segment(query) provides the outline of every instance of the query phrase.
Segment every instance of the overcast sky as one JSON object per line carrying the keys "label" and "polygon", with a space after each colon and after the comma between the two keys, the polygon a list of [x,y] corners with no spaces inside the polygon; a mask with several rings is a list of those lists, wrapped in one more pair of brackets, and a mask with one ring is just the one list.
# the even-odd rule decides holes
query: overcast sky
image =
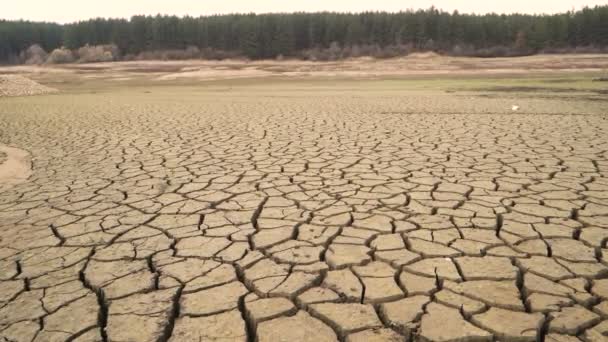
{"label": "overcast sky", "polygon": [[529,13],[549,13],[562,12],[572,9],[579,9],[585,6],[603,5],[608,4],[608,0],[104,0],[100,1],[78,0],[0,0],[0,19],[23,19],[43,21],[69,22],[97,17],[128,17],[138,14],[170,14],[195,16],[213,14],[243,12],[253,12],[262,13],[271,12],[324,11],[357,12],[371,10],[398,11],[410,9],[427,8],[433,5],[444,10],[453,11],[483,13],[489,12],[508,13],[516,12]]}

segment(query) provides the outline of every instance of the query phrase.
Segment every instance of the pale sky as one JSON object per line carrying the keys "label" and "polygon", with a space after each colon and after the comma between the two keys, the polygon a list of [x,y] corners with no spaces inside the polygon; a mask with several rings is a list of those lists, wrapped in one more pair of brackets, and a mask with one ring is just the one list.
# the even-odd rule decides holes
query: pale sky
{"label": "pale sky", "polygon": [[579,9],[585,6],[604,5],[608,4],[608,0],[363,0],[197,0],[104,0],[100,1],[78,0],[0,0],[0,19],[23,19],[41,21],[69,22],[97,17],[128,17],[138,14],[154,15],[159,13],[182,16],[186,15],[197,16],[201,15],[250,12],[263,13],[271,12],[320,11],[357,12],[370,10],[395,11],[411,9],[426,8],[434,5],[438,8],[450,11],[457,10],[470,13],[485,13],[489,12],[506,13],[518,12],[523,13],[549,13],[562,12],[572,9]]}

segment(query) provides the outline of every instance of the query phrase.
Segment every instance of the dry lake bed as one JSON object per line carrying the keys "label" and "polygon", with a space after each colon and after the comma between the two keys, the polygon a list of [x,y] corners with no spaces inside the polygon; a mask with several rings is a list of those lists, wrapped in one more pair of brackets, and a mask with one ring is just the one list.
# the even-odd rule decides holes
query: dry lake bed
{"label": "dry lake bed", "polygon": [[303,62],[134,62],[109,64],[0,68],[0,73],[23,75],[60,91],[44,95],[0,98],[0,341],[408,341],[607,341],[608,330],[608,83],[591,81],[608,66],[608,56],[549,56],[491,60],[453,59],[425,55],[391,61]]}

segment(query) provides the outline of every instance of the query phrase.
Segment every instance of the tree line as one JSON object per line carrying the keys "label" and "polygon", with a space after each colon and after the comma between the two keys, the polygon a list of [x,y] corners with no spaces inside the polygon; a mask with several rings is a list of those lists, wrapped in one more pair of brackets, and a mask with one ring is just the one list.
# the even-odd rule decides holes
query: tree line
{"label": "tree line", "polygon": [[109,19],[99,18],[62,25],[54,23],[0,20],[0,62],[16,62],[24,50],[36,43],[47,52],[63,47],[74,50],[87,45],[116,45],[122,56],[130,58],[155,51],[220,51],[229,56],[244,56],[252,59],[284,57],[316,58],[312,52],[330,54],[329,58],[369,54],[375,55],[394,50],[397,54],[420,50],[467,55],[489,55],[534,53],[543,50],[556,52],[583,47],[604,50],[608,47],[608,6],[597,6],[555,15],[499,14],[476,15],[446,12],[433,7],[423,10],[389,13],[385,12],[341,13],[326,12],[314,13],[239,14],[193,17],[161,16],[134,16],[129,19]]}

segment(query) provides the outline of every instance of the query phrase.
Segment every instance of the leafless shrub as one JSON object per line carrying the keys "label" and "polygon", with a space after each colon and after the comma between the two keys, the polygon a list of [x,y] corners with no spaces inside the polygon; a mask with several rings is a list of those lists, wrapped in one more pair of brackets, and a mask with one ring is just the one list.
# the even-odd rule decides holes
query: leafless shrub
{"label": "leafless shrub", "polygon": [[195,46],[188,46],[185,51],[185,56],[189,59],[193,59],[200,58],[200,56],[201,52],[199,48]]}
{"label": "leafless shrub", "polygon": [[302,58],[313,61],[333,61],[338,60],[343,58],[343,50],[340,46],[338,42],[332,42],[328,48],[317,48],[306,50],[302,52]]}
{"label": "leafless shrub", "polygon": [[473,56],[475,53],[475,49],[472,45],[466,44],[456,44],[451,50],[448,54],[455,56]]}
{"label": "leafless shrub", "polygon": [[311,49],[305,50],[301,52],[301,58],[306,60],[315,61],[319,60],[320,50],[321,49],[316,48],[315,49]]}
{"label": "leafless shrub", "polygon": [[48,57],[46,61],[46,63],[51,64],[58,64],[73,63],[75,60],[74,56],[72,52],[72,51],[64,47],[62,47],[52,51],[50,55]]}
{"label": "leafless shrub", "polygon": [[38,65],[43,64],[46,60],[48,54],[39,44],[32,45],[26,50],[21,53],[21,59],[25,64],[32,65]]}
{"label": "leafless shrub", "polygon": [[332,42],[330,45],[329,49],[327,51],[327,59],[330,60],[336,60],[341,59],[343,58],[342,51],[343,51],[339,43],[337,42]]}
{"label": "leafless shrub", "polygon": [[111,61],[118,60],[120,57],[119,50],[117,46],[113,44],[108,45],[104,45],[90,46],[88,44],[78,49],[77,53],[78,57],[78,62],[81,63],[109,62]]}

